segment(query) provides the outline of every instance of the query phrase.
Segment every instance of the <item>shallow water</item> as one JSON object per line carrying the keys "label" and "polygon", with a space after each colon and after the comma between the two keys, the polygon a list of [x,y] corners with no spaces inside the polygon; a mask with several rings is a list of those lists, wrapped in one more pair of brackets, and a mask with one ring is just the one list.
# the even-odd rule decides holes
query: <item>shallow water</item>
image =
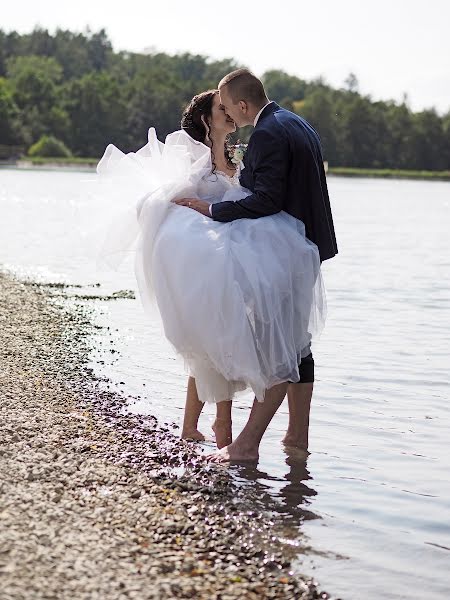
{"label": "shallow water", "polygon": [[[450,307],[450,183],[330,178],[329,183],[340,254],[323,265],[329,307],[327,327],[314,349],[316,364],[316,384],[311,418],[311,454],[306,463],[294,455],[286,456],[280,443],[286,424],[288,407],[282,406],[264,439],[258,469],[236,469],[236,478],[258,495],[260,504],[273,511],[273,518],[283,526],[285,539],[307,551],[299,559],[302,571],[315,576],[323,588],[345,599],[446,598],[450,597],[450,460],[448,452],[450,417],[449,403]],[[48,281],[63,281],[84,285],[101,282],[100,288],[68,289],[69,293],[105,294],[124,289],[135,289],[131,257],[115,272],[98,271],[93,260],[92,233],[110,211],[108,204],[96,201],[91,173],[0,170],[0,264],[22,274],[31,274]],[[137,299],[95,302],[97,322],[111,329],[100,331],[94,345],[93,364],[126,394],[142,397],[130,409],[155,414],[165,421],[180,423],[187,377],[157,325],[146,318]],[[235,402],[234,428],[237,433],[245,421],[251,401],[249,395]],[[209,431],[214,409],[207,407],[201,421],[202,430]]]}

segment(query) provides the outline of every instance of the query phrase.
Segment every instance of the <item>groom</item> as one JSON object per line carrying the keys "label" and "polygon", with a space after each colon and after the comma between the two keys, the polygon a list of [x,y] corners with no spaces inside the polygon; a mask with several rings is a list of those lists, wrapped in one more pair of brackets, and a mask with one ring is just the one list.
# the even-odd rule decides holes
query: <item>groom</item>
{"label": "groom", "polygon": [[[305,224],[306,237],[316,244],[319,250],[321,262],[338,254],[324,168],[319,136],[309,123],[297,115],[282,108],[267,98],[262,82],[247,69],[239,69],[225,76],[219,84],[220,101],[225,113],[234,120],[238,127],[253,125],[255,129],[250,139],[244,159],[245,168],[240,177],[240,184],[254,193],[237,202],[221,202],[210,206],[207,202],[194,198],[183,199],[178,202],[218,221],[227,222],[242,218],[258,218],[284,211],[301,220]],[[284,443],[307,450],[308,444],[309,417],[314,378],[314,361],[309,347],[302,352],[302,359],[299,367],[300,383],[282,383],[267,390],[263,403],[254,402],[247,424],[234,442],[214,455],[214,460],[220,462],[258,459],[259,445],[264,433],[287,393],[289,405],[289,424]]]}

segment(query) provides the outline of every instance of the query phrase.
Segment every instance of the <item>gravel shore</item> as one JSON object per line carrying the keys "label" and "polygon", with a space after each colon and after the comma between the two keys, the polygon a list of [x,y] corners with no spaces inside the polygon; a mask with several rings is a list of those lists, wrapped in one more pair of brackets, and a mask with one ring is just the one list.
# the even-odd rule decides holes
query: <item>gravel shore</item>
{"label": "gravel shore", "polygon": [[0,571],[2,600],[158,599],[185,598],[216,600],[276,598],[295,599],[330,598],[319,592],[313,582],[304,580],[291,571],[289,550],[274,538],[268,517],[252,511],[249,499],[236,487],[225,468],[205,465],[195,444],[180,440],[154,418],[123,413],[125,399],[118,394],[104,390],[87,365],[91,327],[85,300],[72,307],[51,288],[14,279],[10,274],[0,272]]}

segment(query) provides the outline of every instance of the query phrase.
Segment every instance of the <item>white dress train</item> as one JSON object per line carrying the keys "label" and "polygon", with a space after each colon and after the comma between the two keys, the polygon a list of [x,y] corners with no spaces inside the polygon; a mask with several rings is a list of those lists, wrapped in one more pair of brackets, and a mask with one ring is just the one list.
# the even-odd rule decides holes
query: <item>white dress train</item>
{"label": "white dress train", "polygon": [[210,149],[181,131],[168,135],[164,145],[157,140],[155,130],[150,128],[148,144],[136,153],[125,154],[113,146],[109,145],[97,168],[105,193],[120,195],[124,212],[111,228],[103,249],[103,256],[115,265],[124,251],[134,244],[136,255],[136,274],[143,305],[149,308],[156,301],[167,338],[184,361],[188,371],[196,380],[200,401],[216,402],[231,399],[236,392],[251,386],[259,402],[264,400],[264,390],[284,381],[299,381],[298,366],[302,357],[309,353],[310,343],[323,329],[326,309],[318,248],[306,238],[303,223],[285,212],[257,219],[241,219],[228,223],[217,222],[191,209],[173,204],[171,200],[183,197],[198,197],[212,203],[228,200],[238,200],[251,193],[240,186],[238,176],[230,177],[220,172],[212,172]]}

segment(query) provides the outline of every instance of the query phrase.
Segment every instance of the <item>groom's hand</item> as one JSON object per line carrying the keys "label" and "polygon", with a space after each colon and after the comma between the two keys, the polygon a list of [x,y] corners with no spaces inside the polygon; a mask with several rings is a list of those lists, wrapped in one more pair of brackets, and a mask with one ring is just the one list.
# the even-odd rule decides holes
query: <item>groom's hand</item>
{"label": "groom's hand", "polygon": [[185,198],[181,199],[172,201],[179,205],[188,207],[202,214],[202,215],[210,217],[209,205],[208,202],[195,198]]}

